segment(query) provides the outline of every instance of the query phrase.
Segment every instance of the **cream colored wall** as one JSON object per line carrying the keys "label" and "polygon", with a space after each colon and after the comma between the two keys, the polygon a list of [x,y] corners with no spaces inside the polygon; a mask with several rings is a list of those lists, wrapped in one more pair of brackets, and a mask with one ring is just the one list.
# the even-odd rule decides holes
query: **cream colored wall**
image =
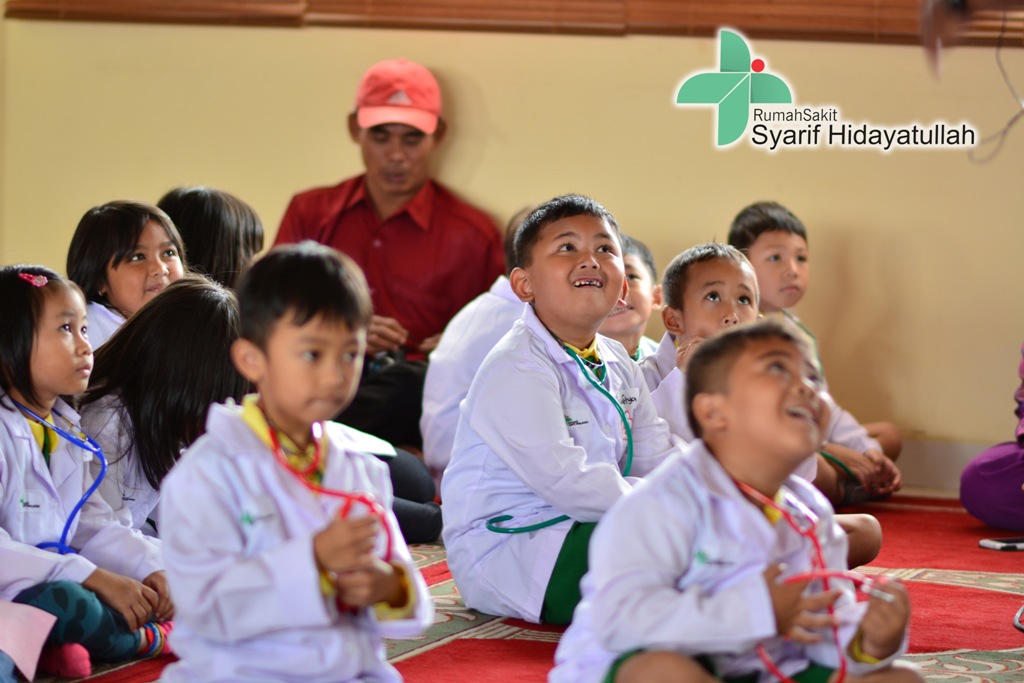
{"label": "cream colored wall", "polygon": [[[995,162],[974,166],[962,152],[871,152],[816,149],[772,155],[744,147],[719,152],[711,146],[711,111],[673,108],[674,88],[685,75],[718,63],[713,40],[659,37],[610,38],[336,29],[244,29],[4,21],[2,28],[4,103],[1,262],[39,261],[62,270],[66,246],[79,216],[92,205],[123,196],[151,200],[178,183],[201,183],[222,187],[250,201],[273,232],[291,194],[312,185],[332,183],[361,167],[342,125],[361,71],[379,59],[403,55],[429,65],[440,76],[453,133],[443,154],[439,177],[502,220],[521,206],[570,190],[591,194],[613,210],[625,229],[650,243],[662,267],[677,252],[703,239],[724,238],[732,215],[747,202],[772,197],[793,208],[810,228],[815,282],[799,312],[820,338],[830,381],[840,401],[864,420],[892,419],[916,438],[991,443],[1010,438],[1018,347],[1024,334],[1021,293],[1024,126],[1014,132]],[[930,76],[919,48],[756,41],[753,49],[794,86],[798,103],[839,105],[845,118],[892,125],[918,121],[967,119],[986,133],[996,130],[1014,111],[989,49],[961,49],[948,54],[941,82]],[[1006,55],[1012,73],[1024,74],[1024,57],[1019,49]]]}

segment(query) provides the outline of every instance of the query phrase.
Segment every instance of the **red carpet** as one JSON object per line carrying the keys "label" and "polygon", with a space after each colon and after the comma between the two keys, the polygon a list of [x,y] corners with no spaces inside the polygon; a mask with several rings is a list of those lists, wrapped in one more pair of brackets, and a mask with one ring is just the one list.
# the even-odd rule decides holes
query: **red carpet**
{"label": "red carpet", "polygon": [[896,498],[893,502],[879,503],[860,507],[850,510],[874,514],[883,525],[883,546],[881,554],[872,564],[887,567],[906,567],[1014,573],[1024,572],[1024,552],[994,551],[978,547],[978,541],[983,538],[1017,536],[1021,534],[986,526],[967,514],[957,501],[936,501],[911,498]]}
{"label": "red carpet", "polygon": [[854,510],[874,514],[883,526],[883,550],[869,568],[883,568],[904,578],[912,599],[911,653],[938,652],[956,649],[991,650],[1024,647],[1024,634],[1013,627],[1011,619],[1024,602],[1020,590],[1024,568],[1024,552],[996,551],[980,548],[977,543],[982,538],[1018,535],[1011,532],[991,528],[969,516],[956,501],[939,501],[897,497],[891,502],[868,505]]}
{"label": "red carpet", "polygon": [[1024,602],[1024,596],[1016,596],[965,587],[927,584],[912,581],[908,583],[912,606],[910,653],[940,652],[955,649],[994,650],[1024,647],[1024,634],[1012,626],[1012,618]]}
{"label": "red carpet", "polygon": [[519,641],[510,647],[509,641],[467,639],[455,641],[399,663],[395,666],[409,683],[472,681],[476,683],[490,683],[535,682],[544,681],[552,666],[556,644],[547,642]]}
{"label": "red carpet", "polygon": [[[1024,648],[1024,634],[1012,627],[1012,617],[1024,602],[1024,553],[983,550],[976,545],[980,538],[1016,535],[987,527],[966,514],[957,502],[898,498],[890,502],[873,504],[856,510],[874,514],[882,524],[884,537],[882,554],[863,571],[903,578],[912,598],[911,653],[948,653],[915,657],[929,680],[996,681],[1021,681],[1020,653],[993,653],[989,651]],[[420,545],[414,549],[423,574],[431,588],[438,612],[435,624],[422,639],[389,642],[389,654],[409,683],[473,683],[543,682],[551,666],[561,628],[538,626],[511,619],[496,619],[467,610],[461,602],[444,559],[442,547]],[[170,658],[158,658],[123,667],[88,679],[91,683],[146,683],[156,680]],[[969,667],[977,667],[978,676],[960,676]]]}

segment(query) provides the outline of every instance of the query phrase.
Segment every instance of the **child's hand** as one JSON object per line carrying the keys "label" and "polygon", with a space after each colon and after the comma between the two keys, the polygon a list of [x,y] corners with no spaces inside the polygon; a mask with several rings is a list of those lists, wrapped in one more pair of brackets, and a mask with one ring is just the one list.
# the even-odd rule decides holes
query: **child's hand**
{"label": "child's hand", "polygon": [[321,531],[314,536],[313,543],[315,558],[319,567],[329,572],[340,573],[346,571],[365,568],[371,565],[375,558],[373,554],[378,525],[375,517],[361,517],[359,518],[337,518]]}
{"label": "child's hand", "polygon": [[802,594],[810,581],[786,583],[777,580],[783,569],[781,565],[774,565],[767,568],[763,575],[767,584],[772,601],[777,630],[778,634],[798,643],[807,644],[819,642],[822,637],[816,630],[831,627],[835,622],[834,617],[823,611],[839,597],[840,593],[838,589],[807,595]]}
{"label": "child's hand", "polygon": [[152,573],[142,581],[143,585],[153,590],[157,595],[158,601],[153,611],[153,620],[159,622],[169,621],[173,619],[175,609],[170,594],[165,572],[163,571],[158,571]]}
{"label": "child's hand", "polygon": [[881,495],[886,495],[899,490],[902,486],[902,477],[901,473],[894,463],[882,453],[873,449],[868,449],[864,454],[875,467],[875,485],[871,492]]}
{"label": "child's hand", "polygon": [[153,589],[129,577],[98,568],[82,582],[82,586],[97,594],[101,601],[120,613],[124,618],[130,630],[137,630],[150,620],[151,613],[157,608],[159,601],[157,594]]}
{"label": "child's hand", "polygon": [[893,596],[894,600],[890,602],[874,596],[869,599],[868,606],[860,625],[861,634],[861,649],[865,654],[878,659],[884,659],[896,652],[903,638],[910,616],[909,599],[904,585],[895,579],[882,582],[874,582],[875,589]]}
{"label": "child's hand", "polygon": [[855,479],[863,485],[866,490],[873,492],[877,484],[878,473],[877,466],[867,455],[847,447],[832,443],[826,443],[823,450],[838,460],[849,469]]}
{"label": "child's hand", "polygon": [[704,341],[704,337],[694,336],[692,337],[680,337],[676,352],[676,367],[685,373],[687,365],[698,345]]}
{"label": "child's hand", "polygon": [[373,563],[367,567],[339,574],[335,581],[335,587],[342,602],[353,607],[365,607],[385,601],[394,608],[404,604],[407,598],[401,584],[398,573],[393,566],[376,557]]}
{"label": "child's hand", "polygon": [[367,355],[371,356],[382,351],[396,351],[406,343],[408,336],[408,332],[396,319],[382,316],[374,315],[371,319],[367,335]]}

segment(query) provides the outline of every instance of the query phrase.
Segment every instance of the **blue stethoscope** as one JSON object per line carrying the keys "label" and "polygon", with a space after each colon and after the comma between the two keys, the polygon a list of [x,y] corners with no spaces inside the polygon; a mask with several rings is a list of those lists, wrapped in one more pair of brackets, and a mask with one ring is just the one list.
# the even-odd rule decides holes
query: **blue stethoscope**
{"label": "blue stethoscope", "polygon": [[[562,348],[574,359],[584,377],[605,397],[612,403],[619,415],[623,425],[626,437],[627,454],[625,466],[623,470],[623,476],[629,476],[633,460],[633,437],[630,422],[620,404],[595,376],[593,371],[588,368],[578,354],[561,343]],[[567,515],[563,515],[530,525],[519,527],[504,527],[498,525],[513,519],[513,515],[500,515],[488,519],[485,526],[489,531],[506,534],[526,533],[546,528],[570,519]]]}
{"label": "blue stethoscope", "polygon": [[51,412],[84,436],[84,440],[45,420],[28,408],[12,398],[12,402],[25,414],[34,419],[45,428],[49,428],[72,444],[96,456],[100,463],[100,471],[93,483],[74,507],[65,524],[59,542],[44,542],[37,545],[38,549],[56,549],[59,554],[76,554],[76,551],[67,545],[67,539],[72,523],[90,496],[96,491],[106,474],[107,462],[98,443],[54,408]]}

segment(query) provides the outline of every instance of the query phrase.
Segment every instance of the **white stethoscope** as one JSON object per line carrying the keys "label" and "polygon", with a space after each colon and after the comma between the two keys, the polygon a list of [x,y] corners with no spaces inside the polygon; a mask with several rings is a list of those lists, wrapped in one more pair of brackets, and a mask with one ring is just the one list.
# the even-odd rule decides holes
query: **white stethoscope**
{"label": "white stethoscope", "polygon": [[39,543],[36,547],[42,549],[56,549],[59,554],[74,554],[77,552],[67,545],[67,539],[72,523],[90,496],[96,491],[106,474],[107,462],[98,443],[84,432],[79,425],[74,424],[55,409],[51,410],[52,414],[60,418],[72,429],[82,434],[84,440],[47,421],[28,408],[12,398],[12,402],[26,415],[34,419],[45,428],[49,428],[72,444],[92,454],[98,458],[100,465],[100,472],[92,484],[74,507],[65,524],[59,541]]}
{"label": "white stethoscope", "polygon": [[[627,453],[625,465],[623,469],[623,477],[629,476],[633,460],[633,436],[630,422],[619,402],[612,395],[596,378],[593,371],[588,368],[576,352],[559,342],[562,347],[575,361],[585,378],[605,397],[612,403],[619,415],[623,425],[626,438]],[[498,525],[513,519],[512,515],[500,515],[488,519],[485,526],[489,531],[506,534],[526,533],[546,528],[570,519],[567,515],[563,515],[530,525],[519,527],[503,527]]]}

